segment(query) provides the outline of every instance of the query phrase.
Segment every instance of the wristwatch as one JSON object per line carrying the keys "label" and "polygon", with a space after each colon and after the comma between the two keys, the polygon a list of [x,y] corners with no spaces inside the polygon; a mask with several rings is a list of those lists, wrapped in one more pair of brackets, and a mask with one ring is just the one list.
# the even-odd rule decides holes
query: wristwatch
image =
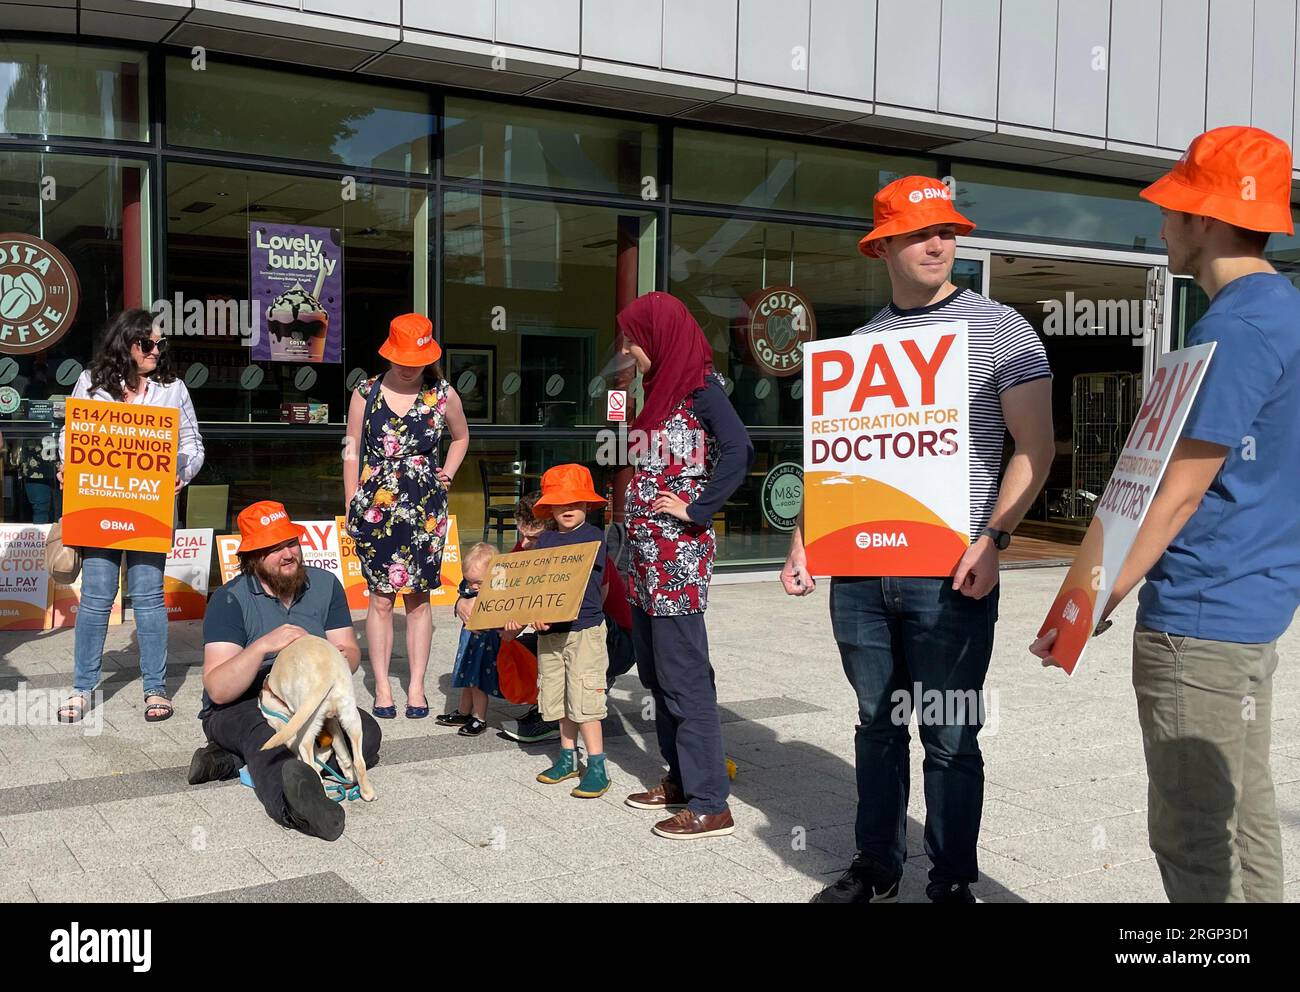
{"label": "wristwatch", "polygon": [[990,527],[986,527],[982,532],[981,536],[988,536],[999,550],[1004,550],[1010,545],[1011,535],[1009,532]]}

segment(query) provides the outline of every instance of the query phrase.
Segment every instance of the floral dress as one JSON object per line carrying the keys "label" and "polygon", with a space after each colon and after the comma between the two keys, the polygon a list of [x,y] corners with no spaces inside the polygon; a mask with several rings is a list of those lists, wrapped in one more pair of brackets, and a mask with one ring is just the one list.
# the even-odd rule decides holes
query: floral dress
{"label": "floral dress", "polygon": [[[666,513],[651,514],[650,507],[662,488],[678,495],[688,504],[697,500],[710,480],[720,456],[717,440],[707,433],[694,410],[693,396],[686,397],[651,436],[662,437],[662,444],[651,443],[637,458],[636,471],[628,485],[626,503],[628,541],[632,554],[632,575],[636,604],[649,616],[677,616],[705,611],[717,545],[712,523],[702,526],[679,520]],[[721,384],[721,378],[711,374]]]}
{"label": "floral dress", "polygon": [[405,416],[396,416],[385,402],[378,375],[362,383],[357,392],[366,400],[362,437],[362,466],[358,488],[348,509],[348,532],[355,542],[360,563],[370,589],[391,595],[404,589],[428,593],[439,588],[441,563],[447,528],[448,492],[437,476],[439,446],[445,422],[449,384],[444,380],[420,393]]}

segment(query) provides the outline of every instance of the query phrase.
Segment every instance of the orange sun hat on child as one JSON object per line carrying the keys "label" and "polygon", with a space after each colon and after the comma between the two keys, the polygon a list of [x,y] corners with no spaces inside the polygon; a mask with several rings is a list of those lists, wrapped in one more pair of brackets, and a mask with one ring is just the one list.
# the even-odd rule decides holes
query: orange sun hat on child
{"label": "orange sun hat on child", "polygon": [[608,502],[595,492],[593,480],[589,470],[580,464],[569,463],[552,467],[543,474],[541,482],[542,496],[535,502],[533,510],[534,516],[541,518],[553,516],[550,507],[581,503],[603,506]]}

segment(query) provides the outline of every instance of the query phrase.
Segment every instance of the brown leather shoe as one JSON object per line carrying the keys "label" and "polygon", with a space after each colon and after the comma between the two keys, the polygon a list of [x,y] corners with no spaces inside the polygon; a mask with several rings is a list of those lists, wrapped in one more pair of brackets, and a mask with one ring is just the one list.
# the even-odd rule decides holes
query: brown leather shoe
{"label": "brown leather shoe", "polygon": [[731,835],[734,831],[734,823],[729,808],[718,814],[701,816],[688,809],[683,809],[671,818],[657,823],[653,828],[653,834],[669,839],[696,839]]}
{"label": "brown leather shoe", "polygon": [[687,804],[687,798],[680,786],[664,778],[660,784],[643,792],[635,793],[626,797],[625,804],[636,809],[656,810],[681,808]]}

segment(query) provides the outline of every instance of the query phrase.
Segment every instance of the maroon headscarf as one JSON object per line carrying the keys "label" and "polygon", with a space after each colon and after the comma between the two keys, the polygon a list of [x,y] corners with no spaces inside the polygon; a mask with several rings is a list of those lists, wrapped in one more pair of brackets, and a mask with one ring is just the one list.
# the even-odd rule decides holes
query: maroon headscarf
{"label": "maroon headscarf", "polygon": [[650,292],[629,303],[616,317],[617,325],[627,340],[643,349],[653,364],[643,379],[645,402],[632,426],[645,430],[655,430],[682,400],[705,385],[705,377],[713,368],[712,349],[701,328],[681,301],[664,292]]}

